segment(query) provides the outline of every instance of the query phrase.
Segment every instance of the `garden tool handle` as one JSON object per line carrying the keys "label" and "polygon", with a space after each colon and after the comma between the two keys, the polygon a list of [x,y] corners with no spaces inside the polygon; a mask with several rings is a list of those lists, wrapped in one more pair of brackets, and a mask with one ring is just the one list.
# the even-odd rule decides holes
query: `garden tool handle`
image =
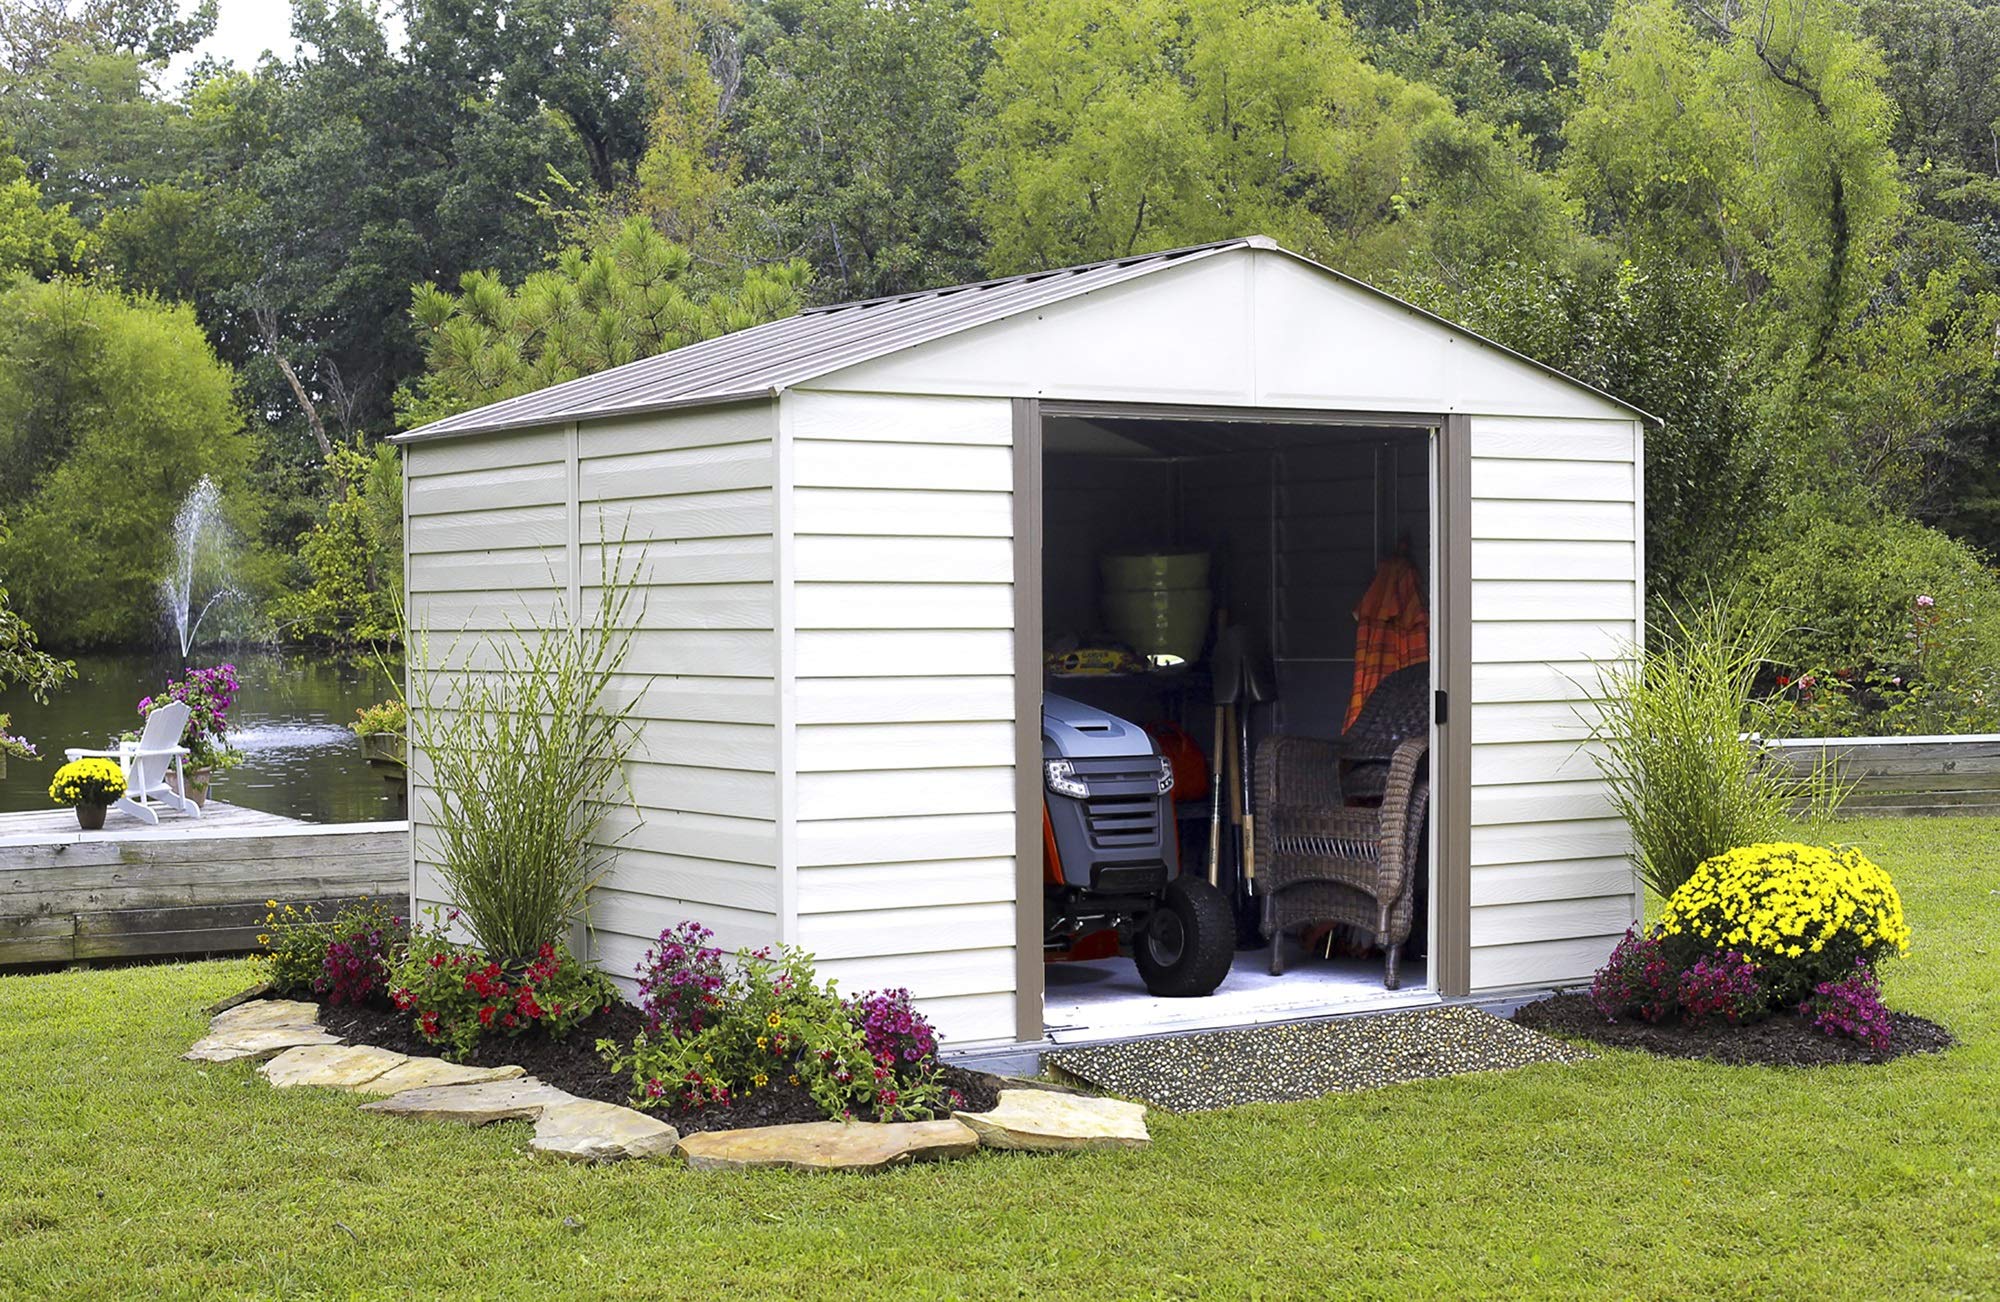
{"label": "garden tool handle", "polygon": [[1214,741],[1211,748],[1211,801],[1208,862],[1208,881],[1213,886],[1219,886],[1221,843],[1224,726],[1225,722],[1225,707],[1219,703],[1214,706]]}

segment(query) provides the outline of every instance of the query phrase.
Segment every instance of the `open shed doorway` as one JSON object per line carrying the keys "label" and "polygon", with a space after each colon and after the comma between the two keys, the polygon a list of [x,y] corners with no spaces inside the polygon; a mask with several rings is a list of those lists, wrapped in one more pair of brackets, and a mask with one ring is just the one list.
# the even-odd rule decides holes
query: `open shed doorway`
{"label": "open shed doorway", "polygon": [[[1061,1044],[1432,1001],[1437,800],[1428,801],[1411,894],[1414,921],[1400,948],[1396,988],[1385,985],[1385,952],[1354,926],[1294,924],[1281,933],[1284,972],[1273,975],[1260,886],[1243,848],[1258,801],[1250,778],[1259,746],[1270,737],[1340,737],[1356,701],[1358,606],[1384,572],[1405,564],[1425,614],[1435,610],[1438,423],[1395,417],[1319,421],[1050,408],[1038,412],[1041,674],[1036,704],[1061,719],[1043,746],[1119,749],[1117,722],[1138,725],[1169,755],[1174,789],[1159,820],[1168,873],[1213,879],[1235,914],[1234,957],[1222,982],[1210,995],[1171,997],[1149,990],[1128,943],[1092,926],[1076,902],[1077,856],[1117,860],[1146,838],[1145,819],[1097,801],[1074,802],[1076,830],[1060,835],[1063,801],[1044,792],[1041,983],[1043,1033]],[[1397,685],[1420,679],[1426,710],[1440,681],[1427,655]],[[1218,698],[1234,695],[1238,702],[1219,718]],[[1422,781],[1438,768],[1434,743]]]}

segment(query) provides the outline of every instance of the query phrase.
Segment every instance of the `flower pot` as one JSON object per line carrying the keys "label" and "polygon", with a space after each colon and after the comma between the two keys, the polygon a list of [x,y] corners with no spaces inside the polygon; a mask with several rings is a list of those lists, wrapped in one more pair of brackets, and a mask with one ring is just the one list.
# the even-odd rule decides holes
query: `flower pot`
{"label": "flower pot", "polygon": [[182,789],[180,778],[171,771],[165,778],[169,788],[193,801],[197,808],[205,807],[213,774],[212,767],[185,770],[186,790]]}
{"label": "flower pot", "polygon": [[108,806],[99,802],[89,804],[79,804],[74,807],[81,831],[101,830],[105,824]]}
{"label": "flower pot", "polygon": [[371,733],[360,736],[363,757],[372,765],[402,768],[407,764],[407,739],[402,733]]}

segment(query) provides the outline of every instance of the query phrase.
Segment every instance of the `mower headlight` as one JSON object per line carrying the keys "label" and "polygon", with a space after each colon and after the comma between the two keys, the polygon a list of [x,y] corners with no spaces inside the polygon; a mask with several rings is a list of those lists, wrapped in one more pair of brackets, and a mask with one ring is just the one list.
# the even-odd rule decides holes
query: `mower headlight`
{"label": "mower headlight", "polygon": [[1088,789],[1085,783],[1077,777],[1072,763],[1067,759],[1049,759],[1044,762],[1046,784],[1049,790],[1057,794],[1077,799],[1088,798]]}
{"label": "mower headlight", "polygon": [[1158,780],[1158,793],[1163,794],[1169,793],[1175,785],[1175,777],[1171,760],[1165,756],[1159,756],[1160,774]]}

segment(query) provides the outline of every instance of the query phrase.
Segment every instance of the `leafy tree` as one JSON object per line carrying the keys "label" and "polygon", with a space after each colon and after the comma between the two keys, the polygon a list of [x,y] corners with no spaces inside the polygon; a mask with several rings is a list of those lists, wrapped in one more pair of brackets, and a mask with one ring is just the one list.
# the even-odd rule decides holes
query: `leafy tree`
{"label": "leafy tree", "polygon": [[978,11],[981,27],[995,31],[995,56],[982,77],[980,117],[970,130],[964,173],[996,272],[1054,265],[1262,231],[1291,247],[1362,275],[1382,275],[1417,257],[1456,267],[1506,257],[1561,257],[1569,227],[1555,195],[1487,125],[1459,119],[1441,94],[1372,67],[1340,12],[1293,0],[1041,0],[1003,5],[994,0]]}
{"label": "leafy tree", "polygon": [[190,486],[205,473],[221,485],[238,531],[253,537],[257,505],[244,488],[252,451],[233,392],[233,376],[216,358],[190,310],[70,280],[19,282],[0,292],[0,465],[0,506],[12,530],[0,547],[0,566],[21,612],[53,646],[125,645],[158,625],[155,584],[164,573],[171,520]]}
{"label": "leafy tree", "polygon": [[1844,8],[1824,0],[1760,0],[1742,9],[1682,11],[1673,0],[1637,0],[1616,14],[1600,46],[1583,58],[1583,104],[1570,122],[1562,170],[1572,190],[1587,206],[1597,230],[1626,248],[1672,249],[1692,264],[1721,270],[1744,296],[1774,379],[1772,401],[1801,414],[1810,411],[1804,390],[1832,354],[1841,330],[1864,305],[1879,276],[1874,266],[1899,211],[1900,193],[1887,140],[1893,111],[1879,84],[1881,63],[1869,44],[1846,27]]}
{"label": "leafy tree", "polygon": [[300,556],[311,577],[309,584],[274,601],[271,614],[282,635],[349,646],[393,643],[399,640],[402,581],[401,475],[399,454],[392,446],[380,445],[371,454],[353,445],[334,450],[333,475],[342,486],[341,495],[328,506],[325,518],[298,539]]}
{"label": "leafy tree", "polygon": [[[34,701],[45,704],[49,694],[76,676],[75,663],[55,657],[40,649],[35,631],[13,608],[6,588],[0,584],[0,691],[22,690]],[[0,530],[0,547],[4,547],[7,535]]]}
{"label": "leafy tree", "polygon": [[1461,113],[1479,115],[1502,127],[1518,129],[1529,142],[1538,163],[1545,166],[1561,152],[1565,120],[1576,105],[1578,53],[1598,42],[1614,5],[1606,0],[1362,0],[1346,6],[1377,65],[1408,80],[1428,83],[1447,93]]}
{"label": "leafy tree", "polygon": [[[234,237],[258,258],[254,274],[235,291],[246,320],[266,313],[256,332],[266,365],[249,376],[274,411],[301,413],[294,387],[275,362],[281,355],[312,400],[353,430],[382,430],[392,423],[390,399],[396,385],[422,368],[422,350],[406,316],[410,285],[487,265],[515,278],[539,265],[554,236],[553,220],[520,197],[544,183],[550,169],[583,176],[588,166],[583,142],[565,115],[543,106],[501,101],[483,53],[456,45],[429,18],[415,25],[410,45],[396,52],[377,14],[357,0],[299,0],[294,29],[310,49],[293,64],[275,69],[268,130],[283,146],[260,150],[242,167],[241,183],[259,202]],[[316,440],[293,445],[308,460],[324,461]]]}
{"label": "leafy tree", "polygon": [[103,212],[121,205],[148,185],[172,179],[189,153],[188,121],[182,108],[158,96],[155,68],[133,52],[67,43],[56,49],[46,62],[26,72],[0,72],[0,115],[29,171],[52,203],[67,204],[86,225],[94,225]]}
{"label": "leafy tree", "polygon": [[496,272],[467,272],[456,295],[428,283],[417,287],[411,314],[425,337],[427,371],[397,396],[403,425],[412,426],[790,314],[798,308],[810,270],[797,262],[752,270],[727,289],[693,290],[692,260],[684,249],[669,244],[642,219],[630,220],[611,245],[592,251],[567,249],[552,270],[531,274],[512,290]]}
{"label": "leafy tree", "polygon": [[814,265],[818,285],[829,298],[870,297],[977,278],[979,246],[955,176],[962,130],[973,97],[980,40],[963,0],[777,0],[765,13],[777,29],[748,65],[749,94],[744,142],[750,174],[739,203],[744,245],[760,258],[803,256]]}
{"label": "leafy tree", "polygon": [[608,190],[627,175],[642,149],[648,112],[618,20],[616,0],[422,0],[405,6],[405,33],[412,67],[467,91],[490,84],[494,106],[508,119],[525,122],[549,110],[561,116],[584,148],[590,176],[599,190]]}
{"label": "leafy tree", "polygon": [[[700,259],[723,260],[732,253],[724,229],[724,208],[742,174],[742,158],[728,130],[743,81],[743,18],[734,0],[626,0],[618,17],[637,75],[653,107],[646,149],[637,169],[632,209],[645,215],[669,241],[689,248]],[[608,241],[619,223],[574,231],[586,245]]]}
{"label": "leafy tree", "polygon": [[0,276],[22,271],[38,279],[77,265],[84,251],[85,233],[65,204],[45,206],[40,187],[27,177],[24,163],[0,146]]}
{"label": "leafy tree", "polygon": [[213,33],[217,19],[217,0],[197,0],[190,9],[178,0],[12,0],[0,10],[0,65],[14,72],[30,71],[47,65],[61,47],[79,45],[136,55],[148,63],[160,63],[193,48]]}
{"label": "leafy tree", "polygon": [[1708,595],[1706,589],[1734,567],[1772,500],[1778,450],[1754,417],[1753,375],[1734,321],[1738,299],[1719,271],[1687,268],[1657,252],[1640,261],[1561,272],[1544,264],[1495,266],[1468,282],[1410,278],[1399,286],[1413,298],[1526,355],[1548,362],[1657,416],[1664,425],[1645,434],[1646,554],[1650,602],[1659,609],[1683,607]]}

